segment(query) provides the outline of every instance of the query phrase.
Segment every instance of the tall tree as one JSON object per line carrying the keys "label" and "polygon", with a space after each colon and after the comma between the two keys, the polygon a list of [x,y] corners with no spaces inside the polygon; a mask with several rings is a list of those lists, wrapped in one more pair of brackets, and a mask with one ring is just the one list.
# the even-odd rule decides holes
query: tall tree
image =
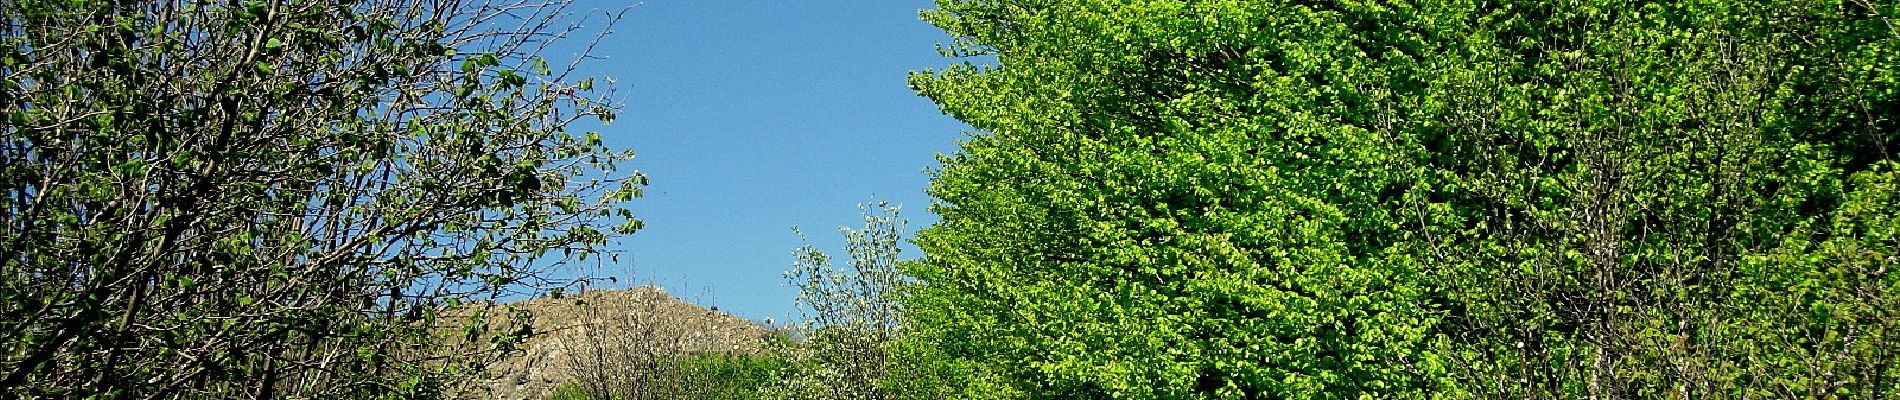
{"label": "tall tree", "polygon": [[914,75],[912,86],[982,132],[946,159],[931,187],[942,221],[918,234],[926,258],[908,271],[920,281],[909,300],[910,336],[946,359],[943,370],[966,375],[976,395],[1010,398],[1830,397],[1895,396],[1900,278],[1888,272],[1900,259],[1894,149],[1900,148],[1900,38],[1891,1],[1319,1],[942,1],[924,17],[955,37],[949,56],[995,56],[995,64],[965,64]]}
{"label": "tall tree", "polygon": [[614,170],[632,152],[604,147],[598,134],[569,132],[569,123],[583,119],[612,120],[611,90],[568,75],[574,64],[552,66],[540,55],[557,39],[583,33],[563,2],[500,0],[53,1],[21,0],[0,2],[0,131],[0,392],[11,398],[425,398],[443,394],[519,333],[485,329],[487,312],[457,313],[473,321],[452,321],[442,311],[459,303],[557,283],[542,271],[595,257],[609,238],[640,227],[620,203],[639,195],[644,176]]}

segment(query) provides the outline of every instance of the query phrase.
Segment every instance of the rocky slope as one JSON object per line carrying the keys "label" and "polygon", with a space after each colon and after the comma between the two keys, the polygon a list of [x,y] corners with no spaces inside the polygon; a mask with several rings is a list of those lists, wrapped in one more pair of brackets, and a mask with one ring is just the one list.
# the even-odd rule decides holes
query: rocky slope
{"label": "rocky slope", "polygon": [[647,286],[626,290],[598,290],[557,298],[541,298],[514,303],[532,313],[534,336],[524,344],[522,353],[512,356],[491,368],[494,378],[487,382],[487,398],[509,400],[539,400],[560,385],[571,381],[633,373],[664,356],[698,352],[757,352],[771,333],[769,329],[739,317],[691,304],[672,297],[655,287]]}

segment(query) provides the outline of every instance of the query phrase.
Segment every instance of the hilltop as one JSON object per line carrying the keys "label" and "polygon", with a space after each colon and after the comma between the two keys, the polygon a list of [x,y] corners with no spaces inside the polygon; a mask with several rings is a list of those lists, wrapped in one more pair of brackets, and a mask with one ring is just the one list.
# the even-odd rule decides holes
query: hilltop
{"label": "hilltop", "polygon": [[538,400],[559,385],[569,382],[624,374],[651,363],[661,356],[706,352],[758,353],[772,331],[766,327],[731,314],[706,308],[672,297],[657,287],[643,286],[624,290],[597,290],[556,298],[539,298],[513,303],[532,313],[534,336],[523,345],[523,351],[491,367],[494,378],[488,382],[490,398],[513,400]]}

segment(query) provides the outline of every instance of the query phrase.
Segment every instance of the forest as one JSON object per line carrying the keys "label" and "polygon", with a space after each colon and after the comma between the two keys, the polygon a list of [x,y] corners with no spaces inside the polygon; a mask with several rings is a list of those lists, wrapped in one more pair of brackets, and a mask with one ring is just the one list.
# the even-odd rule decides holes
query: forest
{"label": "forest", "polygon": [[[630,209],[650,183],[628,148],[610,147],[592,127],[622,112],[614,81],[576,74],[578,62],[548,58],[550,42],[595,43],[630,9],[593,11],[587,28],[569,18],[592,8],[561,0],[4,0],[0,8],[0,399],[1387,399],[1900,399],[1900,205],[1900,0],[940,0],[920,18],[954,39],[940,45],[942,64],[915,66],[909,89],[975,131],[930,171],[927,212],[941,218],[910,234],[896,204],[863,204],[864,225],[846,230],[844,254],[801,246],[786,276],[808,318],[767,328],[693,316],[664,295],[576,293],[590,279],[561,273],[578,265],[621,262],[609,245],[646,227]],[[503,371],[565,367],[573,372],[514,398],[492,391]],[[670,331],[685,323],[726,325],[748,345]],[[521,367],[514,356],[569,353],[569,364]],[[619,304],[614,313],[531,304]],[[547,319],[584,321],[577,329],[545,330]]]}

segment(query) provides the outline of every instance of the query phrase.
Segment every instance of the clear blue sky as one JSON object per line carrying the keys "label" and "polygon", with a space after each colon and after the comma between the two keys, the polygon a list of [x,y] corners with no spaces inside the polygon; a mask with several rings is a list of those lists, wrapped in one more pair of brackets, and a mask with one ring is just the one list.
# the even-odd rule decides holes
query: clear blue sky
{"label": "clear blue sky", "polygon": [[[648,0],[633,7],[595,54],[606,58],[584,66],[581,72],[616,78],[626,107],[615,122],[599,129],[612,145],[633,147],[639,154],[630,166],[652,177],[645,197],[631,203],[647,228],[623,240],[620,264],[602,272],[620,276],[621,285],[656,283],[678,297],[753,319],[771,318],[781,321],[796,315],[793,290],[782,276],[800,242],[789,229],[798,225],[815,244],[837,255],[843,244],[837,226],[862,224],[856,205],[875,199],[901,203],[912,230],[934,222],[924,190],[938,153],[951,153],[970,128],[938,111],[929,100],[916,95],[905,85],[908,72],[961,62],[938,55],[936,45],[949,39],[942,31],[918,19],[919,10],[935,6],[927,0],[770,1]],[[626,3],[582,0],[581,9],[615,9]]]}

